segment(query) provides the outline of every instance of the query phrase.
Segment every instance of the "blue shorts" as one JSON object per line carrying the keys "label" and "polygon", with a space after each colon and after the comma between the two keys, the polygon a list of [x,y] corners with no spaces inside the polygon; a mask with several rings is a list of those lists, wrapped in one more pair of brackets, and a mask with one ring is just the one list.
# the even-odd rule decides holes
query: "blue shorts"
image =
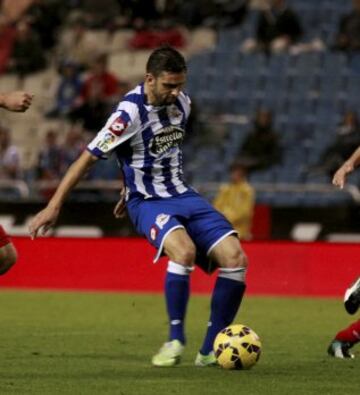
{"label": "blue shorts", "polygon": [[192,189],[182,194],[168,198],[158,198],[144,199],[139,196],[131,197],[127,204],[128,213],[138,233],[144,235],[152,245],[158,249],[154,262],[157,262],[163,252],[164,241],[169,233],[178,228],[185,228],[196,247],[197,251],[197,259],[196,263],[205,271],[210,273],[216,269],[216,265],[210,261],[209,255],[212,250],[218,243],[229,235],[236,234],[236,232],[226,218],[212,207],[208,202]]}

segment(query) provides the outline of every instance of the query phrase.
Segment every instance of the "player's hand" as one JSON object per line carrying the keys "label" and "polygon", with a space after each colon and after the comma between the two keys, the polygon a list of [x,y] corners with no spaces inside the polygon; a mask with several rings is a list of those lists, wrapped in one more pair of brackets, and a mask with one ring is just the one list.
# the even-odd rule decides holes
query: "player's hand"
{"label": "player's hand", "polygon": [[31,105],[34,96],[28,93],[21,91],[14,91],[16,92],[11,92],[4,95],[3,97],[3,101],[2,103],[3,107],[11,111],[18,112],[23,112],[27,110]]}
{"label": "player's hand", "polygon": [[45,235],[50,228],[56,223],[60,210],[60,209],[48,206],[38,213],[31,221],[29,227],[29,231],[31,239],[34,240],[38,235],[39,230],[41,235]]}
{"label": "player's hand", "polygon": [[126,188],[124,187],[123,186],[120,190],[120,196],[119,200],[116,205],[113,211],[115,218],[120,219],[118,218],[123,218],[125,217],[126,199]]}
{"label": "player's hand", "polygon": [[346,182],[347,175],[351,173],[354,169],[354,165],[348,162],[345,162],[337,171],[334,176],[332,181],[333,185],[341,189],[343,189]]}

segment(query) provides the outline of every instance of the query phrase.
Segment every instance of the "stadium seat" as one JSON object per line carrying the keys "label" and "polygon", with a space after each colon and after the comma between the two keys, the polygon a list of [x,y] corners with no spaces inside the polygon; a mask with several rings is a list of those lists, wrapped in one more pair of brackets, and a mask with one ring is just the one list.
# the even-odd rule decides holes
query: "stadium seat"
{"label": "stadium seat", "polygon": [[21,88],[20,81],[17,75],[7,74],[6,75],[2,75],[0,79],[0,91],[3,92],[7,92],[16,90]]}
{"label": "stadium seat", "polygon": [[134,33],[133,30],[129,29],[123,29],[116,32],[115,32],[111,40],[111,41],[109,49],[111,54],[114,54],[122,51],[127,49],[128,45],[128,42],[132,37]]}

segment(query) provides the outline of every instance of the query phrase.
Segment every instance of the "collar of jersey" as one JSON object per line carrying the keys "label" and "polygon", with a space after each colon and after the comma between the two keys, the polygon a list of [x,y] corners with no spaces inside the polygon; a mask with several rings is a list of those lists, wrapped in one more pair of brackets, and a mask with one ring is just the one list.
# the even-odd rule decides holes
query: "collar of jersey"
{"label": "collar of jersey", "polygon": [[141,90],[141,96],[142,94],[145,109],[150,112],[151,111],[158,111],[166,107],[167,106],[155,106],[147,103],[147,97],[144,91],[144,83],[142,83],[140,84]]}

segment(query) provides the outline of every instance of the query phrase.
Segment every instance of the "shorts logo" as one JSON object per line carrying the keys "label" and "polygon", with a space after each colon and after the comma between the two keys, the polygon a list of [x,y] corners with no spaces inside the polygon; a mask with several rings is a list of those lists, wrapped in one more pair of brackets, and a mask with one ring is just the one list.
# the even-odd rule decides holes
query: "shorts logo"
{"label": "shorts logo", "polygon": [[154,226],[152,226],[150,230],[150,236],[151,240],[155,241],[157,237],[158,233],[158,229]]}
{"label": "shorts logo", "polygon": [[98,141],[97,147],[103,151],[104,152],[108,151],[109,149],[109,145],[110,145],[115,141],[116,137],[113,133],[107,132],[99,142]]}
{"label": "shorts logo", "polygon": [[119,115],[118,119],[117,117],[114,122],[110,125],[109,130],[117,136],[121,136],[126,129],[128,125]]}
{"label": "shorts logo", "polygon": [[170,217],[170,215],[162,213],[156,217],[156,222],[155,222],[158,227],[162,230],[165,224],[169,221]]}

